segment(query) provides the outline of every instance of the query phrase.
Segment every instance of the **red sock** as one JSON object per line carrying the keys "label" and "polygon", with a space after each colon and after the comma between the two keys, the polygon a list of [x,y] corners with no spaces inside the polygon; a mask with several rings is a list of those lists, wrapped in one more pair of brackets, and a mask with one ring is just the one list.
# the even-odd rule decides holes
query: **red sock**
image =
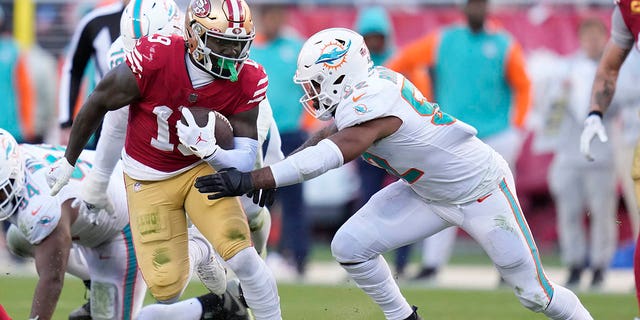
{"label": "red sock", "polygon": [[11,319],[1,304],[0,305],[0,320],[11,320]]}
{"label": "red sock", "polygon": [[635,248],[634,253],[633,265],[635,282],[636,296],[638,303],[639,309],[640,307],[640,237],[638,237]]}

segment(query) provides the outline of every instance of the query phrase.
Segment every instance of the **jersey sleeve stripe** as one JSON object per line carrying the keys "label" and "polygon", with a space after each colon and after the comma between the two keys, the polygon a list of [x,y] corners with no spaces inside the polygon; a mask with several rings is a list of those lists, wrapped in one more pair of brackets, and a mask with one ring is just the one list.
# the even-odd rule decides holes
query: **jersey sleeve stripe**
{"label": "jersey sleeve stripe", "polygon": [[253,99],[249,101],[248,100],[248,104],[262,101],[265,97],[265,95],[261,95],[260,97]]}
{"label": "jersey sleeve stripe", "polygon": [[262,89],[256,90],[253,96],[254,97],[259,96],[257,95],[261,95],[265,93],[267,89],[267,87],[263,87]]}
{"label": "jersey sleeve stripe", "polygon": [[259,86],[264,84],[268,82],[268,76],[265,76],[265,77],[259,80],[257,84]]}

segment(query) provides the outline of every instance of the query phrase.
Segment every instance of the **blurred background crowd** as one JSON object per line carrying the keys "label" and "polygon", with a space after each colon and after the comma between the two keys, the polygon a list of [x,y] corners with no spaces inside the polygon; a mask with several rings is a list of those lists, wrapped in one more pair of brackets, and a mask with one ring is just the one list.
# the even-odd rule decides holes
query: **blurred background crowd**
{"label": "blurred background crowd", "polygon": [[[268,94],[282,138],[283,152],[287,155],[323,124],[306,117],[298,101],[302,93],[292,81],[298,51],[306,37],[326,27],[349,27],[364,35],[376,65],[384,65],[403,73],[446,112],[478,128],[478,136],[502,154],[513,169],[522,206],[542,254],[556,254],[568,271],[567,284],[574,286],[589,269],[591,287],[601,285],[610,267],[631,268],[633,248],[640,221],[629,174],[634,144],[640,133],[640,90],[634,89],[640,81],[640,60],[635,49],[622,70],[613,107],[604,117],[610,139],[607,143],[594,142],[595,162],[586,161],[579,152],[579,137],[586,114],[595,69],[609,34],[610,17],[614,7],[612,0],[495,0],[488,2],[488,12],[483,11],[484,0],[382,0],[378,1],[324,0],[278,1],[248,1],[255,15],[258,35],[251,49],[251,57],[265,66],[271,83]],[[84,27],[97,9],[103,11],[122,4],[117,0],[0,0],[0,125],[23,143],[65,144],[73,114],[101,77],[104,60],[78,56],[78,44]],[[283,188],[273,211],[269,264],[279,269],[276,275],[303,278],[315,244],[328,244],[335,230],[378,189],[394,180],[384,171],[356,162],[298,186]],[[456,237],[464,244],[466,235],[452,227],[426,242],[399,249],[394,258],[396,273],[406,279],[435,277],[457,248]],[[107,31],[97,30],[90,45],[98,52],[112,41]],[[416,274],[404,272],[411,256],[421,265]],[[0,259],[10,259],[0,244]],[[175,0],[183,10],[189,1]]]}

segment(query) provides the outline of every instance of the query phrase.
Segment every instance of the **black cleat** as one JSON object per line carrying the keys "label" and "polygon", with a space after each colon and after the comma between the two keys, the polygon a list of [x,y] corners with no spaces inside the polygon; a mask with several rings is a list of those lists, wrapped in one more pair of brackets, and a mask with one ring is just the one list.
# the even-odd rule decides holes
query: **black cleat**
{"label": "black cleat", "polygon": [[209,320],[217,319],[226,320],[250,320],[252,319],[247,307],[241,302],[237,292],[234,295],[234,290],[233,286],[228,286],[224,294],[218,295],[211,293],[197,298],[203,307],[203,314],[202,319]]}
{"label": "black cleat", "polygon": [[413,312],[410,316],[404,319],[405,320],[423,320],[417,313],[417,309],[419,309],[415,306],[412,306]]}

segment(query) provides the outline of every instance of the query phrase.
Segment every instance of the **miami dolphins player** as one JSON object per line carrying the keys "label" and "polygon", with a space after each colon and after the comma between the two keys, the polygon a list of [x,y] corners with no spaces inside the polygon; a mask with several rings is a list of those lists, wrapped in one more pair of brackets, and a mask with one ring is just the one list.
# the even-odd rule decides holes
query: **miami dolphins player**
{"label": "miami dolphins player", "polygon": [[50,319],[54,313],[64,281],[64,276],[71,247],[73,242],[86,260],[91,284],[91,312],[93,319],[132,319],[142,306],[146,289],[135,258],[128,220],[127,207],[121,165],[116,166],[106,193],[113,205],[112,214],[102,210],[90,212],[82,203],[79,192],[82,180],[91,166],[93,152],[84,152],[68,186],[64,187],[56,197],[49,195],[49,187],[45,179],[47,165],[63,156],[64,148],[23,144],[19,146],[13,136],[3,129],[0,130],[0,220],[8,220],[15,228],[8,238],[8,246],[13,250],[34,256],[39,278],[34,292],[30,318],[42,320]]}
{"label": "miami dolphins player", "polygon": [[294,81],[302,85],[306,93],[301,99],[304,108],[316,117],[323,120],[334,119],[334,124],[305,143],[302,150],[273,165],[246,174],[231,167],[197,179],[195,186],[211,199],[244,194],[253,190],[290,185],[314,178],[361,155],[368,163],[382,168],[401,179],[378,192],[336,232],[331,245],[333,256],[350,275],[359,287],[379,305],[387,320],[420,319],[416,311],[403,297],[382,254],[391,250],[422,239],[454,225],[463,229],[481,245],[523,306],[535,312],[540,312],[551,319],[593,319],[573,292],[549,280],[542,267],[537,248],[517,199],[513,177],[504,159],[476,136],[474,128],[440,111],[438,105],[428,102],[412,83],[399,74],[383,67],[373,68],[369,53],[361,35],[348,29],[333,28],[318,32],[307,40],[299,55],[297,72]]}

